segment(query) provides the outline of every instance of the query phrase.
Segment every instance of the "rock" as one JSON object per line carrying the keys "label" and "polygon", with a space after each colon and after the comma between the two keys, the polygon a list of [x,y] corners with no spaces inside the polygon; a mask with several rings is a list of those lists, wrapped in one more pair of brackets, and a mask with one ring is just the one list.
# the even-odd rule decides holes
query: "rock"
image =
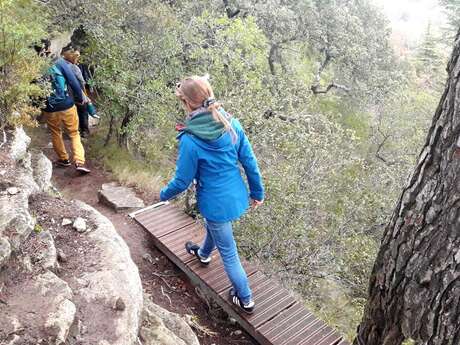
{"label": "rock", "polygon": [[142,320],[143,322],[140,330],[140,334],[143,341],[143,345],[167,345],[171,344],[196,345],[200,345],[197,337],[185,320],[180,316],[174,313],[172,313],[153,303],[150,299],[148,295],[144,295],[144,307]]}
{"label": "rock", "polygon": [[71,220],[67,218],[63,218],[62,220],[62,224],[60,225],[65,226],[72,224],[72,221]]}
{"label": "rock", "polygon": [[60,345],[65,343],[68,334],[71,326],[74,320],[76,312],[76,308],[74,304],[69,300],[65,298],[59,305],[56,311],[49,314],[48,318],[45,323],[45,328],[49,337],[49,341],[51,344]]}
{"label": "rock", "polygon": [[115,301],[114,309],[118,311],[122,311],[126,309],[126,307],[125,303],[122,298],[118,297],[120,298],[117,298],[116,303]]}
{"label": "rock", "polygon": [[[22,207],[18,205],[16,216],[5,226],[8,230],[8,239],[12,248],[12,251],[18,251],[21,245],[28,237],[34,229],[36,222],[35,218],[32,217],[26,208],[22,208]],[[10,207],[14,207],[15,202],[10,203]],[[0,221],[2,216],[0,211]],[[1,212],[1,205],[0,210]]]}
{"label": "rock", "polygon": [[[73,297],[72,292],[67,283],[62,280],[53,273],[49,271],[42,274],[36,275],[31,279],[27,279],[22,281],[7,293],[8,299],[8,305],[6,306],[0,303],[0,335],[6,327],[8,332],[13,332],[22,338],[17,344],[40,344],[40,340],[44,344],[64,344],[59,339],[65,338],[75,314],[75,307],[71,301]],[[42,340],[46,335],[49,339]]]}
{"label": "rock", "polygon": [[[95,225],[92,231],[85,236],[86,245],[97,248],[97,257],[92,259],[97,265],[80,274],[78,278],[87,282],[86,286],[80,284],[75,279],[71,283],[75,293],[74,301],[78,306],[80,314],[87,316],[82,320],[86,330],[82,344],[99,344],[102,340],[111,345],[120,345],[135,344],[138,334],[143,302],[142,286],[138,269],[132,260],[127,245],[118,234],[110,221],[96,210],[88,205],[75,201],[75,208],[85,210],[89,215],[88,221]],[[125,304],[125,308],[122,313],[113,311],[114,302],[120,297]],[[101,334],[101,329],[110,330]]]}
{"label": "rock", "polygon": [[39,236],[41,243],[45,245],[43,246],[38,254],[40,261],[40,265],[45,269],[55,270],[57,266],[57,252],[55,246],[53,237],[49,231],[43,231],[37,236]]}
{"label": "rock", "polygon": [[82,217],[77,217],[73,223],[73,228],[78,232],[82,233],[86,231],[87,227],[85,219],[81,218]]}
{"label": "rock", "polygon": [[16,127],[13,134],[13,139],[10,145],[9,155],[13,160],[18,161],[24,158],[27,154],[27,148],[31,141],[30,137],[28,137],[22,127]]}
{"label": "rock", "polygon": [[32,154],[33,177],[38,186],[41,191],[47,191],[51,188],[52,167],[52,163],[42,152],[38,153]]}
{"label": "rock", "polygon": [[143,201],[137,197],[132,189],[127,187],[119,186],[113,183],[102,184],[102,189],[98,193],[98,197],[100,202],[107,205],[116,211],[127,210],[138,208],[141,208],[145,206]]}
{"label": "rock", "polygon": [[63,262],[61,263],[66,263],[68,260],[66,255],[65,254],[62,249],[58,249],[57,252],[57,257],[58,261]]}
{"label": "rock", "polygon": [[9,260],[11,253],[11,247],[9,242],[6,238],[2,237],[0,237],[0,268],[5,265],[8,260]]}
{"label": "rock", "polygon": [[7,193],[10,195],[15,195],[19,193],[19,189],[15,187],[11,187],[7,189]]}

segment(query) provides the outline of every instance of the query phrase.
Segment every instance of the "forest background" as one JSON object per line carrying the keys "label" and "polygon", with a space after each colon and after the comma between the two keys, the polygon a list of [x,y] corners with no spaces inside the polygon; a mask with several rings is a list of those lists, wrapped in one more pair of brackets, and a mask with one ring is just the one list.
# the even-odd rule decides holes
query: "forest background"
{"label": "forest background", "polygon": [[97,135],[91,139],[92,151],[122,181],[156,193],[173,173],[176,145],[174,123],[183,117],[183,111],[174,96],[174,86],[183,76],[209,73],[218,98],[227,110],[240,119],[255,149],[267,189],[267,199],[263,207],[249,214],[236,224],[235,232],[243,255],[257,262],[299,294],[316,314],[352,338],[360,321],[367,294],[368,279],[385,225],[419,153],[446,79],[445,67],[460,18],[460,0],[440,0],[446,23],[439,28],[427,23],[421,40],[409,42],[396,38],[382,9],[367,0],[238,0],[228,1],[148,0],[76,0],[64,1],[0,0],[0,127],[18,123],[33,125],[37,110],[31,100],[47,92],[35,81],[51,62],[37,56],[31,46],[42,38],[74,30],[73,41],[82,48],[83,61],[94,66],[92,84],[97,91],[97,103],[102,119]]}

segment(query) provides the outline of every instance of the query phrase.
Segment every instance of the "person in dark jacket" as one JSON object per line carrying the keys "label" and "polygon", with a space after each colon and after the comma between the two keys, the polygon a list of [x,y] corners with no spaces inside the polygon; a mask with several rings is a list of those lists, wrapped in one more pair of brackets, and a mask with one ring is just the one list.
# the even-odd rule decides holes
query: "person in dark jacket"
{"label": "person in dark jacket", "polygon": [[[262,204],[264,199],[264,189],[258,165],[250,143],[241,125],[237,119],[229,115],[215,99],[211,86],[205,77],[194,76],[183,80],[176,88],[176,95],[181,101],[188,114],[184,125],[179,127],[180,131],[178,138],[180,142],[175,176],[160,193],[160,200],[166,201],[185,191],[194,179],[197,181],[197,201],[200,212],[205,219],[207,233],[204,242],[200,245],[188,241],[185,245],[187,251],[198,258],[203,265],[210,264],[212,251],[217,248],[220,254],[227,274],[233,286],[229,291],[232,302],[248,313],[254,312],[254,303],[246,274],[240,262],[235,241],[233,235],[232,222],[242,216],[249,207],[249,200],[251,200],[251,206],[255,208]],[[240,171],[240,163],[243,168],[249,185],[249,193]]]}
{"label": "person in dark jacket", "polygon": [[[71,140],[71,145],[75,166],[78,172],[85,174],[91,172],[85,165],[85,152],[79,134],[79,124],[77,112],[74,101],[80,104],[84,104],[84,96],[80,85],[73,72],[63,58],[58,58],[48,72],[51,81],[52,89],[51,95],[47,99],[44,111],[48,127],[51,131],[53,148],[58,157],[57,165],[67,167],[71,165],[68,154],[66,150],[62,136],[62,126],[68,134]],[[72,90],[72,95],[69,91]]]}
{"label": "person in dark jacket", "polygon": [[72,47],[72,45],[69,45],[62,50],[62,56],[69,66],[72,71],[79,82],[83,95],[85,101],[84,104],[76,104],[79,121],[79,130],[81,138],[86,138],[90,135],[89,124],[89,114],[87,108],[87,104],[91,101],[88,97],[85,92],[86,85],[86,81],[81,70],[79,66],[80,51]]}

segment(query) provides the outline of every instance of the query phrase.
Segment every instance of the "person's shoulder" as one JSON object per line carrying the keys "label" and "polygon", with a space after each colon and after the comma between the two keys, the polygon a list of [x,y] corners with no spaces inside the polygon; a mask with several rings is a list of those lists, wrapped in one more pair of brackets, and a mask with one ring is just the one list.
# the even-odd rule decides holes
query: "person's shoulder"
{"label": "person's shoulder", "polygon": [[181,145],[191,146],[196,144],[195,143],[193,139],[193,135],[185,131],[181,131],[177,136],[177,140],[181,143]]}

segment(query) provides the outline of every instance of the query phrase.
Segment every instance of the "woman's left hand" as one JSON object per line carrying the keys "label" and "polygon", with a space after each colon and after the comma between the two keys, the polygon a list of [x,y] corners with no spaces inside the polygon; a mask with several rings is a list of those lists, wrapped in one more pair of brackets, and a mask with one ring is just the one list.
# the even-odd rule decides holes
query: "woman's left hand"
{"label": "woman's left hand", "polygon": [[265,200],[259,200],[251,199],[251,209],[254,210],[258,207],[262,205],[264,201]]}

